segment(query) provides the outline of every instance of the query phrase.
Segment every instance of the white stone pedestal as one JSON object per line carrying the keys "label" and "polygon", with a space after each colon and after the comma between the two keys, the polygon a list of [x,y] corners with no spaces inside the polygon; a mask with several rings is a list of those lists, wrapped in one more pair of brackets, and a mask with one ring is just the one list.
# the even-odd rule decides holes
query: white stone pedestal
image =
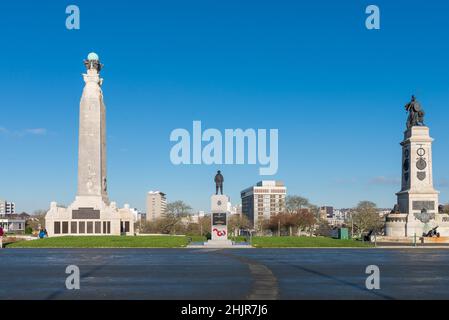
{"label": "white stone pedestal", "polygon": [[[422,126],[414,126],[404,132],[404,139],[401,143],[402,149],[402,186],[401,191],[397,193],[397,201],[399,212],[392,213],[387,216],[386,227],[386,235],[389,237],[401,237],[408,238],[416,236],[421,237],[423,233],[426,233],[433,228],[438,226],[438,232],[443,236],[449,236],[449,215],[438,213],[439,199],[439,192],[434,189],[433,184],[432,157],[432,144],[433,140],[430,136],[428,127]],[[433,217],[427,221],[421,217],[423,213]]]}
{"label": "white stone pedestal", "polygon": [[211,240],[205,243],[205,246],[210,247],[217,247],[221,248],[232,247],[233,244],[231,240],[228,239],[228,232],[227,228],[228,218],[228,206],[229,198],[225,195],[212,195],[211,200]]}

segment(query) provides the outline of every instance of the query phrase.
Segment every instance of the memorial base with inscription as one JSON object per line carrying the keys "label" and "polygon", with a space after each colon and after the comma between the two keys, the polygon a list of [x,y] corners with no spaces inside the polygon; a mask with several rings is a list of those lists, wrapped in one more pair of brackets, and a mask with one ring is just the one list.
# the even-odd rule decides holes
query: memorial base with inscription
{"label": "memorial base with inscription", "polygon": [[225,195],[213,195],[211,198],[211,239],[203,244],[199,245],[189,245],[188,248],[251,248],[251,245],[243,244],[235,244],[230,240],[228,238],[228,232],[227,228],[229,211],[228,213],[228,206],[229,198]]}
{"label": "memorial base with inscription", "polygon": [[207,241],[204,245],[208,247],[232,247],[233,243],[228,238],[227,221],[228,223],[228,204],[229,200],[228,196],[224,195],[212,195],[211,200],[211,240]]}
{"label": "memorial base with inscription", "polygon": [[97,236],[106,235],[134,235],[134,217],[133,213],[128,206],[120,209],[116,207],[115,201],[108,205],[97,199],[89,199],[89,197],[77,197],[74,203],[67,208],[63,207],[58,207],[56,203],[52,202],[49,210],[46,216],[46,227],[49,237],[73,235],[71,236],[82,236],[93,235]]}
{"label": "memorial base with inscription", "polygon": [[440,233],[441,237],[449,237],[449,214],[435,214],[435,218],[425,223],[420,221],[418,218],[411,214],[395,213],[397,214],[389,214],[387,217],[385,234],[391,237],[414,238],[415,236],[420,237],[425,233],[429,232],[432,228],[438,227],[436,232]]}

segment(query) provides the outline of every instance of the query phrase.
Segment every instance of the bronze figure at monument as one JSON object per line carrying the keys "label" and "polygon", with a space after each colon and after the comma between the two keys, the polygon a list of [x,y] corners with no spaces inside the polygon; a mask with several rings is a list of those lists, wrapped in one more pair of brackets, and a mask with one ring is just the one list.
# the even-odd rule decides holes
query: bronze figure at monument
{"label": "bronze figure at monument", "polygon": [[405,107],[405,108],[409,115],[407,121],[407,129],[409,129],[414,126],[424,126],[424,118],[425,114],[424,110],[421,105],[416,99],[414,95],[413,94],[411,100]]}
{"label": "bronze figure at monument", "polygon": [[223,194],[223,185],[224,179],[223,175],[222,175],[220,170],[218,170],[214,180],[216,185],[216,194],[217,196],[219,189],[221,194],[222,196]]}

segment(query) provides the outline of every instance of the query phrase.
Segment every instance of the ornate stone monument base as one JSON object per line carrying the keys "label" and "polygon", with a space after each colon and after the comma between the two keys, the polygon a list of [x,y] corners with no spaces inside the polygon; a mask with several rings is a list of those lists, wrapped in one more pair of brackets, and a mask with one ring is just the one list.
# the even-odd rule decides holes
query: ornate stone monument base
{"label": "ornate stone monument base", "polygon": [[425,233],[438,226],[437,232],[438,231],[442,237],[449,237],[449,214],[436,214],[435,219],[431,219],[428,223],[424,223],[418,220],[417,218],[410,214],[398,213],[392,213],[387,216],[386,227],[385,232],[388,237],[400,238],[404,238],[405,241],[408,238],[414,238],[415,233],[417,237],[421,237]]}
{"label": "ornate stone monument base", "polygon": [[117,208],[115,202],[112,202],[108,205],[101,201],[94,201],[88,197],[84,199],[78,196],[77,199],[67,208],[57,206],[56,202],[52,202],[50,208],[46,216],[46,227],[49,237],[73,235],[93,235],[97,236],[104,235],[134,235],[134,215],[127,204],[122,209]]}

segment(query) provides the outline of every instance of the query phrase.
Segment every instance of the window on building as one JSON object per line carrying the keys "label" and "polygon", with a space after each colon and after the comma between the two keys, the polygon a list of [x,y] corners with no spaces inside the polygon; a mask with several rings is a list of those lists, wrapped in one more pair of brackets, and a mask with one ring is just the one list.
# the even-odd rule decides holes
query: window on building
{"label": "window on building", "polygon": [[57,222],[54,222],[54,233],[56,234],[60,234],[61,232],[61,224],[58,220]]}
{"label": "window on building", "polygon": [[85,230],[85,223],[86,222],[83,221],[79,222],[79,233],[82,234],[86,233]]}
{"label": "window on building", "polygon": [[76,234],[77,232],[77,223],[76,221],[72,221],[71,224],[71,232],[72,234]]}
{"label": "window on building", "polygon": [[93,222],[89,221],[88,223],[87,221],[87,232],[88,234],[92,234],[93,232]]}
{"label": "window on building", "polygon": [[68,221],[64,221],[63,223],[62,221],[62,233],[64,234],[68,234]]}
{"label": "window on building", "polygon": [[100,221],[96,221],[95,224],[95,232],[96,234],[100,234],[101,232],[101,223]]}

